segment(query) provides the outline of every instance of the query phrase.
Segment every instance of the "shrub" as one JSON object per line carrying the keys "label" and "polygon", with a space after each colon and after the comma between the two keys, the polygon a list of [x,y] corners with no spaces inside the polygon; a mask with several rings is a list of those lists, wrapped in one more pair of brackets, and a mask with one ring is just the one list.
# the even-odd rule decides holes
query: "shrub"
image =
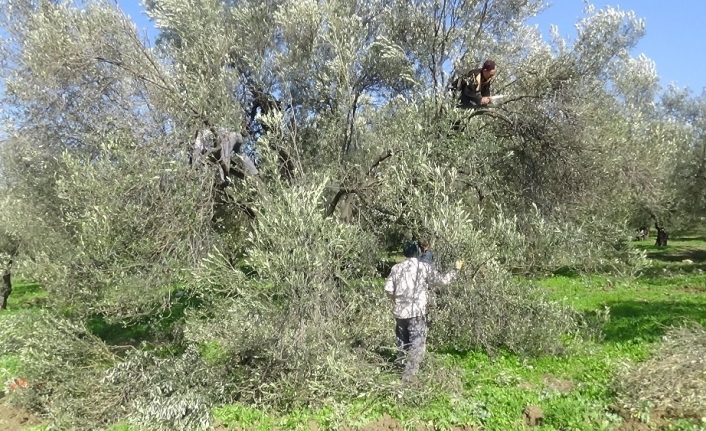
{"label": "shrub", "polygon": [[553,354],[561,351],[560,337],[576,328],[576,314],[566,306],[548,299],[545,292],[528,281],[516,281],[495,262],[491,261],[477,269],[469,268],[454,284],[438,287],[437,304],[430,314],[437,328],[432,332],[435,345],[452,347],[458,350],[483,349],[491,353],[502,348],[521,355]]}
{"label": "shrub", "polygon": [[116,422],[121,414],[120,388],[104,385],[101,381],[105,371],[118,359],[101,340],[90,333],[84,326],[56,316],[47,311],[16,314],[12,319],[5,319],[0,327],[0,355],[17,354],[19,364],[17,368],[22,374],[18,377],[27,381],[26,388],[14,391],[9,398],[11,402],[50,418],[53,425],[59,429],[94,429],[99,426],[106,426]]}
{"label": "shrub", "polygon": [[194,294],[207,298],[209,306],[189,312],[184,333],[187,342],[203,345],[216,345],[226,353],[217,357],[231,371],[231,381],[238,390],[237,397],[244,402],[287,408],[367,393],[378,387],[386,364],[384,349],[393,345],[392,325],[382,288],[373,279],[377,254],[376,241],[354,225],[348,225],[324,217],[319,204],[327,182],[310,181],[264,201],[257,220],[245,243],[245,262],[249,275],[232,265],[222,253],[213,252],[195,276],[197,281]]}

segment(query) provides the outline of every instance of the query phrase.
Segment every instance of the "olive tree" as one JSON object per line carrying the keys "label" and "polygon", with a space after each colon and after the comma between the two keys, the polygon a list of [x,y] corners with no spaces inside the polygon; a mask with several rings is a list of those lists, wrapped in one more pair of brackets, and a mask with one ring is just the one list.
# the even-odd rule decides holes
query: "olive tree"
{"label": "olive tree", "polygon": [[669,184],[674,192],[661,208],[663,215],[667,216],[674,228],[685,230],[703,226],[703,211],[706,200],[703,190],[706,168],[705,122],[706,114],[706,97],[703,93],[699,95],[693,94],[689,89],[670,86],[662,96],[661,105],[667,127],[671,128],[674,142],[678,147],[678,151],[673,157],[673,169],[670,173]]}
{"label": "olive tree", "polygon": [[[440,295],[438,344],[492,350],[503,347],[524,355],[556,352],[560,335],[576,326],[573,313],[513,280],[513,272],[533,273],[567,265],[584,269],[630,267],[635,256],[623,243],[625,211],[615,207],[652,178],[626,170],[643,144],[630,125],[647,103],[642,94],[616,93],[622,75],[608,66],[614,58],[629,59],[628,51],[642,34],[643,24],[631,12],[589,10],[575,43],[547,42],[522,22],[542,9],[542,1],[518,0],[385,2],[374,0],[290,1],[150,0],[148,13],[162,32],[155,48],[138,39],[134,25],[113,5],[103,1],[76,4],[26,0],[4,4],[6,103],[13,108],[1,162],[8,190],[34,221],[30,274],[42,282],[61,317],[52,314],[43,327],[66,327],[78,346],[86,337],[85,321],[96,315],[124,324],[183,310],[166,352],[139,351],[124,358],[107,355],[101,340],[89,338],[101,358],[102,390],[72,392],[54,378],[44,390],[68,391],[76,401],[104,394],[141,426],[206,427],[209,404],[238,399],[284,409],[383,389],[376,376],[389,371],[385,348],[393,344],[377,268],[384,245],[402,237],[427,236],[437,243],[440,270],[459,257],[469,262],[465,275]],[[492,54],[500,66],[496,90],[513,96],[488,114],[460,112],[445,89],[451,65],[462,71]],[[36,375],[48,379],[50,369],[76,360],[68,349],[50,356],[54,333],[43,330],[31,339],[47,338],[22,351],[43,359]],[[86,411],[61,404],[46,409],[62,413],[73,426]],[[484,297],[467,320],[452,317],[479,294]],[[244,147],[253,154],[254,169],[243,169]],[[627,114],[618,108],[621,98],[638,107]],[[216,396],[196,389],[219,381]],[[615,187],[629,177],[634,185]],[[495,331],[487,327],[504,317]]]}

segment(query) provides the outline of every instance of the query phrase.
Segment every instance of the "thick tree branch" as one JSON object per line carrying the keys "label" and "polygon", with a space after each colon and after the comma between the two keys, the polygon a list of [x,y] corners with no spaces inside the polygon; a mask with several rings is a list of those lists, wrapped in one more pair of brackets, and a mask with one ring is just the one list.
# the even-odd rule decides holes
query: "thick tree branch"
{"label": "thick tree branch", "polygon": [[375,168],[376,168],[385,160],[391,157],[393,153],[392,150],[387,150],[387,151],[378,156],[376,160],[373,163],[368,171],[368,176],[370,176]]}
{"label": "thick tree branch", "polygon": [[[359,186],[353,187],[341,187],[328,205],[325,213],[325,217],[330,217],[334,212],[340,200],[345,196],[349,194],[357,194],[362,190],[373,186],[380,183],[378,180],[373,180]],[[388,150],[378,156],[369,169],[366,176],[370,177],[375,169],[384,161],[390,158],[393,154],[393,150]]]}
{"label": "thick tree branch", "polygon": [[349,194],[357,193],[357,188],[340,188],[329,204],[326,211],[325,216],[327,218],[333,215],[338,204],[341,199]]}

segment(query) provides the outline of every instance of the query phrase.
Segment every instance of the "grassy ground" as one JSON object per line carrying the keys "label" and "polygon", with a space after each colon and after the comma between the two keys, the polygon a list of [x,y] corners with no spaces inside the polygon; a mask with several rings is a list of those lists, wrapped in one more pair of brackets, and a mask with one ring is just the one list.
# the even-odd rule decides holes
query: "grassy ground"
{"label": "grassy ground", "polygon": [[[42,290],[38,284],[17,284],[9,301],[7,310],[0,313],[0,325],[21,314],[26,313],[34,313],[38,307],[46,300],[46,292]],[[30,415],[15,409],[3,406],[0,399],[0,429],[16,430],[18,421],[26,424],[40,422]],[[14,355],[0,355],[0,392],[8,380],[20,374],[18,357]],[[44,431],[47,427],[41,426],[26,425],[23,431]]]}
{"label": "grassy ground", "polygon": [[[314,423],[323,429],[343,423],[360,426],[388,415],[410,429],[432,423],[436,428],[447,429],[455,425],[470,424],[489,430],[524,429],[523,411],[527,405],[537,406],[543,410],[544,420],[537,430],[584,430],[619,429],[625,421],[610,409],[614,401],[611,383],[616,370],[625,364],[645,359],[669,326],[690,322],[706,325],[706,238],[684,238],[671,241],[669,247],[658,249],[653,246],[653,240],[641,242],[637,246],[646,250],[654,265],[634,281],[601,276],[582,277],[556,276],[538,281],[557,298],[566,298],[578,310],[593,314],[608,311],[608,318],[601,338],[591,342],[569,342],[566,356],[522,360],[512,354],[491,358],[481,352],[461,355],[439,354],[442,361],[451,361],[462,368],[466,395],[458,400],[442,396],[435,402],[414,408],[382,403],[371,397],[353,402],[341,402],[335,407],[317,411],[302,411],[283,416],[275,416],[239,405],[225,406],[214,410],[215,417],[228,429],[254,429],[258,430],[312,428]],[[683,421],[670,424],[674,430],[698,430],[699,426]]]}
{"label": "grassy ground", "polygon": [[[568,341],[567,353],[560,357],[523,359],[507,354],[491,358],[481,353],[454,354],[436,352],[434,361],[428,361],[427,367],[442,363],[453,364],[461,370],[464,387],[464,396],[454,398],[440,393],[434,402],[410,408],[408,403],[393,403],[367,393],[356,400],[340,400],[326,409],[294,411],[282,416],[235,404],[216,408],[213,412],[222,429],[334,429],[344,425],[361,427],[367,425],[369,429],[418,429],[423,426],[445,429],[468,424],[478,428],[455,428],[463,429],[509,430],[524,429],[523,409],[530,405],[539,407],[543,413],[543,420],[536,430],[580,430],[647,429],[625,427],[622,418],[610,410],[615,398],[610,385],[617,369],[627,363],[644,360],[669,326],[693,321],[706,326],[706,238],[689,237],[670,241],[669,248],[655,249],[650,240],[637,244],[648,252],[654,264],[640,278],[629,280],[600,276],[556,276],[538,281],[557,298],[567,298],[575,308],[588,314],[608,311],[608,319],[603,329],[603,336],[593,341]],[[32,307],[41,302],[44,294],[37,285],[18,285],[10,301],[10,311],[0,317],[0,323],[14,314],[31,312]],[[0,360],[0,383],[17,374],[16,358],[4,355]],[[704,429],[684,421],[671,423],[672,430]],[[129,431],[125,425],[116,425],[111,431]],[[109,329],[97,323],[99,331]]]}
{"label": "grassy ground", "polygon": [[[37,306],[41,305],[46,300],[46,292],[37,284],[24,284],[15,282],[15,286],[8,302],[8,309],[0,313],[0,325],[3,321],[11,319],[19,314],[35,312]],[[12,355],[0,355],[0,385],[4,384],[8,379],[17,374],[17,368],[18,364],[17,357]]]}

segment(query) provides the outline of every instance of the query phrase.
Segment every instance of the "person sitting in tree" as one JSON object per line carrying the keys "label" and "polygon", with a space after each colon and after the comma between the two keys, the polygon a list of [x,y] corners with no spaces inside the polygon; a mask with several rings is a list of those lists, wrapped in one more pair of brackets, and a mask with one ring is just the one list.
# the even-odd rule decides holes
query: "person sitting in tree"
{"label": "person sitting in tree", "polygon": [[460,91],[459,107],[466,109],[476,109],[487,106],[492,103],[491,88],[491,84],[496,72],[496,66],[494,60],[486,60],[480,68],[473,69],[451,82],[449,88],[453,90]]}

